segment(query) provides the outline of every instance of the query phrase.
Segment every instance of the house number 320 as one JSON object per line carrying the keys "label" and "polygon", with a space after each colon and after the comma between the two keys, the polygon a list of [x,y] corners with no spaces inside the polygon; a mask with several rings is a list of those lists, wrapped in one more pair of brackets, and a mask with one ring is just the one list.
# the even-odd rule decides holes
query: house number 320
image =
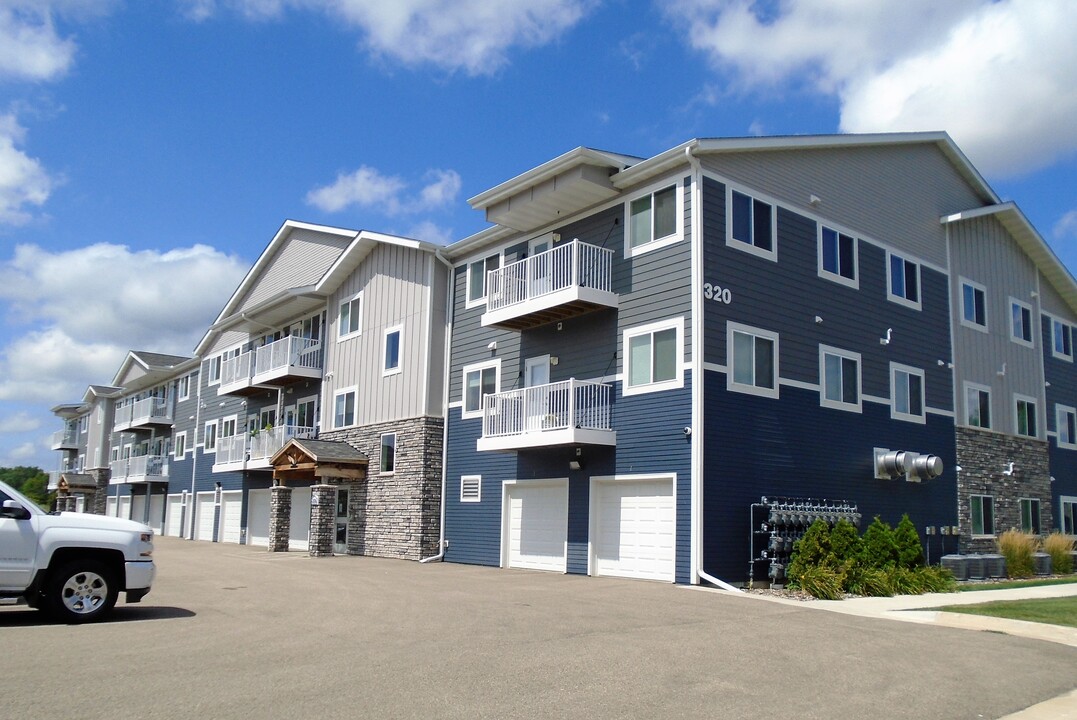
{"label": "house number 320", "polygon": [[732,299],[731,291],[727,288],[722,288],[721,286],[709,283],[704,283],[703,288],[704,297],[708,300],[713,300],[720,303],[726,304],[730,304]]}

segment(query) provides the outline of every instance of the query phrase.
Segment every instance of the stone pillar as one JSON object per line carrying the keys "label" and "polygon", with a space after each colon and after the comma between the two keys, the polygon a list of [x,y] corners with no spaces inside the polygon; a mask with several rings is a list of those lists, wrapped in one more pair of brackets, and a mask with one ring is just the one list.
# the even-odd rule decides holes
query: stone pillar
{"label": "stone pillar", "polygon": [[309,537],[309,553],[311,557],[321,557],[332,556],[334,547],[336,518],[336,486],[324,484],[312,485],[311,492],[311,513]]}
{"label": "stone pillar", "polygon": [[271,497],[269,527],[269,552],[287,552],[289,548],[290,526],[290,519],[292,500],[292,489],[284,486],[276,486],[271,489]]}
{"label": "stone pillar", "polygon": [[91,470],[89,474],[94,478],[96,484],[96,488],[92,498],[92,503],[88,503],[87,512],[99,515],[105,515],[107,508],[107,500],[109,484],[111,476],[111,471],[109,468]]}

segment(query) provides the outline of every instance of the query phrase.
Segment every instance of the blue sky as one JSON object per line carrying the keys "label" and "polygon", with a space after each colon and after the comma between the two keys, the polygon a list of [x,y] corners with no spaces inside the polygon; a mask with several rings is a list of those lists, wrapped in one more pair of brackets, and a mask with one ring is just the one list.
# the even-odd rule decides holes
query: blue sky
{"label": "blue sky", "polygon": [[484,228],[483,215],[467,207],[466,199],[579,145],[646,157],[695,137],[946,129],[1003,199],[1015,200],[1072,272],[1077,264],[1077,48],[1070,37],[1077,15],[1073,0],[860,0],[679,0],[654,4],[640,0],[400,0],[0,0],[0,427],[0,465],[33,464],[53,470],[59,454],[48,450],[50,433],[61,426],[47,408],[80,399],[88,383],[109,383],[128,348],[187,354],[285,218],[451,242]]}

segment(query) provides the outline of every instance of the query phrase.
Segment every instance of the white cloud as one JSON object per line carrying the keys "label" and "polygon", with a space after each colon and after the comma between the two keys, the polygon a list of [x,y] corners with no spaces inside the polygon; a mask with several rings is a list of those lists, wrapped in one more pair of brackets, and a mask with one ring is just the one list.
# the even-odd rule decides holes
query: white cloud
{"label": "white cloud", "polygon": [[56,31],[48,3],[34,3],[9,0],[0,5],[0,78],[38,81],[53,79],[64,74],[72,65],[76,48],[75,43],[69,38],[61,38]]}
{"label": "white cloud", "polygon": [[364,165],[352,173],[340,173],[333,184],[311,190],[306,197],[306,202],[328,212],[337,212],[353,205],[378,211],[388,216],[417,213],[449,206],[455,202],[462,184],[459,174],[452,170],[429,170],[424,177],[427,182],[414,197],[406,195],[408,183],[400,177],[383,175],[376,169]]}
{"label": "white cloud", "polygon": [[1064,214],[1055,224],[1053,228],[1053,236],[1057,239],[1061,239],[1070,238],[1077,239],[1077,210],[1073,210]]}
{"label": "white cloud", "polygon": [[6,454],[0,459],[0,465],[5,467],[18,466],[33,458],[37,454],[38,448],[31,442],[27,442],[6,450]]}
{"label": "white cloud", "polygon": [[405,233],[406,236],[415,239],[421,240],[438,245],[447,245],[453,240],[451,228],[443,228],[430,221],[422,221],[413,227]]}
{"label": "white cloud", "polygon": [[[670,17],[686,26],[692,46],[707,53],[718,68],[733,71],[730,85],[742,89],[769,87],[787,82],[805,84],[818,92],[839,97],[843,132],[881,132],[940,129],[948,131],[983,172],[990,174],[1016,174],[1046,166],[1077,149],[1077,135],[1071,128],[1077,112],[1077,44],[1072,42],[1072,28],[1077,26],[1077,4],[1070,0],[908,0],[899,4],[886,0],[788,0],[766,7],[743,0],[681,0],[667,10]],[[761,6],[774,10],[768,17],[759,16]]]}
{"label": "white cloud", "polygon": [[470,75],[484,75],[494,73],[508,62],[508,51],[514,47],[537,47],[553,41],[580,21],[595,4],[595,0],[438,0],[396,0],[392,2],[373,2],[367,0],[189,0],[181,0],[181,6],[189,17],[204,20],[225,6],[249,18],[265,19],[279,16],[289,9],[317,11],[338,19],[359,31],[361,46],[373,55],[390,59],[411,66],[430,64],[451,72],[462,71]]}
{"label": "white cloud", "polygon": [[10,415],[0,416],[0,433],[7,433],[33,431],[41,427],[41,423],[40,419],[30,416],[27,412],[17,412]]}
{"label": "white cloud", "polygon": [[18,338],[3,348],[0,358],[0,401],[45,401],[51,403],[74,401],[81,397],[90,383],[109,383],[128,351],[120,345],[104,343],[79,342],[56,327],[38,332],[31,332]]}
{"label": "white cloud", "polygon": [[18,123],[13,114],[0,115],[0,224],[16,225],[25,223],[31,218],[25,207],[30,206],[41,206],[47,200],[55,183],[38,160],[29,156],[17,147],[25,135],[25,131]]}

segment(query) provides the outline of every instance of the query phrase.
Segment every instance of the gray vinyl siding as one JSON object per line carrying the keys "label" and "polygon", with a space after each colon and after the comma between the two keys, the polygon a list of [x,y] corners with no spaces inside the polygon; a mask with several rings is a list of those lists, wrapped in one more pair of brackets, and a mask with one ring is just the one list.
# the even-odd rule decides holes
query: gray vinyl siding
{"label": "gray vinyl siding", "polygon": [[234,312],[239,312],[288,288],[308,286],[316,283],[350,243],[350,238],[301,229],[293,229],[286,240],[275,252],[254,282],[234,308]]}
{"label": "gray vinyl siding", "polygon": [[203,359],[207,359],[226,350],[249,343],[250,337],[248,333],[240,331],[230,330],[221,333],[217,335],[213,342],[202,355]]}
{"label": "gray vinyl siding", "polygon": [[[952,321],[954,338],[955,387],[957,392],[957,422],[966,425],[964,383],[971,382],[991,388],[992,429],[1012,434],[1014,430],[1014,392],[1036,398],[1040,415],[1041,438],[1045,427],[1044,382],[1042,360],[1044,351],[1036,292],[1038,272],[1033,263],[994,217],[982,217],[950,224]],[[985,287],[988,328],[987,333],[962,325],[961,277],[976,282]],[[1010,325],[1011,297],[1026,303],[1032,308],[1033,348],[1011,341]]]}
{"label": "gray vinyl siding", "polygon": [[[722,153],[703,157],[703,167],[732,181],[753,188],[765,188],[767,194],[790,208],[855,228],[869,238],[912,254],[939,267],[946,266],[944,231],[938,221],[941,216],[978,207],[984,204],[934,144],[848,148],[814,149],[784,149],[779,152]],[[812,195],[821,199],[816,207],[809,203]]]}
{"label": "gray vinyl siding", "polygon": [[[421,251],[389,244],[379,244],[356,270],[328,298],[325,367],[333,376],[323,382],[322,429],[332,429],[334,397],[337,391],[355,386],[358,390],[356,424],[363,425],[423,415],[427,409],[423,404],[426,362],[429,351],[441,352],[443,344],[436,348],[428,347],[427,325],[431,320],[428,303],[429,254]],[[338,340],[340,303],[362,291],[360,335]],[[401,372],[390,376],[383,376],[384,335],[387,328],[402,325]],[[431,372],[441,372],[439,367],[429,366]]]}
{"label": "gray vinyl siding", "polygon": [[86,469],[104,468],[109,466],[110,440],[111,430],[114,423],[113,408],[113,400],[105,398],[97,398],[90,414],[86,454]]}
{"label": "gray vinyl siding", "polygon": [[442,262],[431,255],[427,255],[430,276],[427,305],[429,309],[430,345],[427,355],[428,360],[426,416],[444,417],[445,370],[448,362],[446,355],[446,343],[448,328],[448,303],[452,301],[447,296],[449,277],[449,271]]}
{"label": "gray vinyl siding", "polygon": [[1077,316],[1055,288],[1044,275],[1040,272],[1038,281],[1040,296],[1041,310],[1069,323],[1077,322]]}

